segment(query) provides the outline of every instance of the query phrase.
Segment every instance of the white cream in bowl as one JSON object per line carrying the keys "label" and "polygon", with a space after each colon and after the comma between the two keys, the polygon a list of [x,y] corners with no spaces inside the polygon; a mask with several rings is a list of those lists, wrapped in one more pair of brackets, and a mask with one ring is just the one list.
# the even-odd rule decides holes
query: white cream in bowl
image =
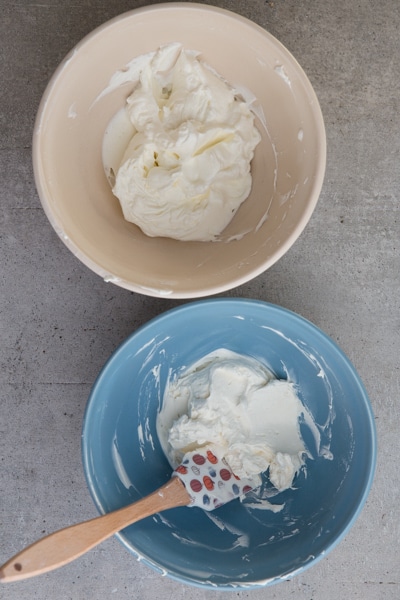
{"label": "white cream in bowl", "polygon": [[250,193],[252,182],[250,166],[255,149],[261,138],[254,122],[254,115],[249,107],[221,77],[199,59],[198,53],[184,49],[180,43],[172,43],[161,47],[155,52],[140,56],[129,63],[128,68],[109,83],[111,87],[130,81],[136,86],[127,99],[126,106],[112,119],[105,133],[103,145],[103,163],[114,194],[119,199],[125,220],[137,224],[146,235],[153,237],[167,237],[184,241],[214,241],[230,222],[240,206]]}
{"label": "white cream in bowl", "polygon": [[164,393],[163,404],[157,420],[157,432],[164,451],[173,468],[180,464],[185,453],[211,444],[224,450],[224,457],[232,470],[239,478],[247,478],[268,471],[269,479],[278,492],[290,488],[297,473],[305,464],[306,459],[311,456],[302,438],[300,427],[301,420],[315,436],[320,436],[312,416],[298,397],[294,385],[288,381],[277,379],[267,368],[254,358],[238,354],[226,349],[219,349],[205,356],[187,369],[170,380]]}

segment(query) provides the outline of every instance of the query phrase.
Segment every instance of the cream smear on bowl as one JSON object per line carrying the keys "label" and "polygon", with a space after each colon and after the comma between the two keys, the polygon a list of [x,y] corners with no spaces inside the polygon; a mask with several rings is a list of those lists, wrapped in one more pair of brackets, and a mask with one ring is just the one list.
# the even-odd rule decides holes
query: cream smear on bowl
{"label": "cream smear on bowl", "polygon": [[[210,444],[223,448],[225,458],[234,473],[241,478],[253,477],[268,471],[268,479],[278,493],[290,488],[296,475],[305,465],[306,459],[311,457],[301,435],[300,422],[306,425],[316,439],[320,436],[313,418],[301,401],[293,384],[285,380],[278,380],[269,369],[255,359],[222,348],[208,354],[187,369],[170,379],[164,393],[163,403],[157,418],[157,433],[164,452],[173,468],[179,465],[184,454],[188,451]],[[267,503],[264,508],[273,507]]]}
{"label": "cream smear on bowl", "polygon": [[252,183],[250,166],[254,151],[261,138],[254,122],[254,115],[249,106],[216,72],[201,61],[197,52],[184,49],[180,43],[171,43],[151,53],[137,57],[127,67],[126,71],[117,73],[104,93],[128,81],[133,82],[135,86],[123,109],[116,114],[105,132],[103,144],[103,164],[114,194],[119,200],[125,219],[137,225],[150,237],[161,236],[186,241],[214,241],[229,223],[250,192]]}

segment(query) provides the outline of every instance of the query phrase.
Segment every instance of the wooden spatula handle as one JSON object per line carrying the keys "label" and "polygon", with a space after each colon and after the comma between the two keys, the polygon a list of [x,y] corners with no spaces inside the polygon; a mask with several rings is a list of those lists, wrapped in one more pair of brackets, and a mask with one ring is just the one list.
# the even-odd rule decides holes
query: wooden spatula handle
{"label": "wooden spatula handle", "polygon": [[62,566],[74,560],[117,532],[131,524],[155,513],[175,507],[189,505],[191,499],[183,484],[179,478],[173,477],[169,482],[150,495],[133,504],[118,510],[90,520],[62,529],[39,540],[17,554],[0,568],[0,581],[7,582],[20,580],[44,573]]}

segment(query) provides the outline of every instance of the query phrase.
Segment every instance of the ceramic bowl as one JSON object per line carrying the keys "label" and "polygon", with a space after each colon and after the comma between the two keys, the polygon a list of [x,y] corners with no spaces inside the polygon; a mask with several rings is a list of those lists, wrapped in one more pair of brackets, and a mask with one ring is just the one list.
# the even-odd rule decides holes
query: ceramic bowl
{"label": "ceramic bowl", "polygon": [[376,438],[373,415],[367,394],[353,366],[335,343],[314,325],[293,313],[273,305],[253,300],[233,299],[209,299],[187,304],[164,313],[133,333],[113,354],[99,375],[89,398],[83,426],[83,464],[89,488],[99,512],[104,513],[128,504],[154,491],[171,477],[171,469],[157,437],[156,421],[168,377],[212,351],[222,347],[254,357],[262,362],[280,378],[289,379],[297,386],[299,396],[318,424],[323,452],[316,452],[304,429],[303,437],[314,457],[306,462],[306,472],[298,475],[292,488],[269,499],[271,503],[282,507],[280,511],[262,510],[255,505],[251,495],[242,502],[235,500],[210,513],[198,508],[183,507],[161,513],[133,525],[118,534],[118,538],[135,556],[161,573],[181,582],[212,589],[249,589],[280,582],[312,566],[335,547],[352,526],[364,505],[373,479],[376,457]]}
{"label": "ceramic bowl", "polygon": [[[42,206],[56,232],[69,249],[87,266],[106,280],[133,291],[156,297],[191,298],[206,296],[230,289],[255,277],[270,267],[287,252],[309,221],[318,200],[325,171],[326,143],[323,119],[316,95],[306,75],[295,59],[282,44],[260,26],[230,11],[201,4],[180,2],[154,5],[125,13],[99,27],[81,41],[62,62],[49,83],[39,108],[34,131],[33,156],[35,179]],[[109,93],[103,94],[114,74],[123,69],[134,58],[171,42],[181,42],[185,48],[199,51],[202,58],[231,84],[255,96],[256,123],[262,137],[252,162],[252,191],[222,235],[220,242],[183,242],[161,237],[149,238],[135,225],[124,220],[118,200],[113,196],[103,168],[102,147],[104,134],[111,119],[121,109],[132,90],[129,85],[121,85]]]}

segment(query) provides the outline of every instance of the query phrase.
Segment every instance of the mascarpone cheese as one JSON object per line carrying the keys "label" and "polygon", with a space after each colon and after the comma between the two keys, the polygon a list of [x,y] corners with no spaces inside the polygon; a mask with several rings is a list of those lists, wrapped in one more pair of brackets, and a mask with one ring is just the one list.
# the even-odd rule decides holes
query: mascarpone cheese
{"label": "mascarpone cheese", "polygon": [[186,50],[178,43],[171,43],[130,63],[130,68],[138,80],[134,92],[127,98],[126,110],[132,127],[131,136],[116,174],[113,192],[119,199],[125,219],[136,224],[149,236],[160,236],[189,241],[213,241],[224,230],[250,192],[252,180],[250,166],[260,135],[254,124],[254,116],[246,102],[237,98],[234,91],[219,75],[201,62],[195,52]]}
{"label": "mascarpone cheese", "polygon": [[162,408],[158,416],[157,431],[162,446],[173,468],[177,466],[186,452],[211,444],[223,449],[225,458],[233,471],[239,478],[252,477],[268,470],[269,480],[278,491],[290,488],[296,474],[303,465],[308,453],[300,432],[300,420],[309,424],[311,431],[315,423],[297,395],[295,388],[290,382],[276,379],[272,373],[257,360],[221,348],[209,354],[169,382],[165,391]]}

